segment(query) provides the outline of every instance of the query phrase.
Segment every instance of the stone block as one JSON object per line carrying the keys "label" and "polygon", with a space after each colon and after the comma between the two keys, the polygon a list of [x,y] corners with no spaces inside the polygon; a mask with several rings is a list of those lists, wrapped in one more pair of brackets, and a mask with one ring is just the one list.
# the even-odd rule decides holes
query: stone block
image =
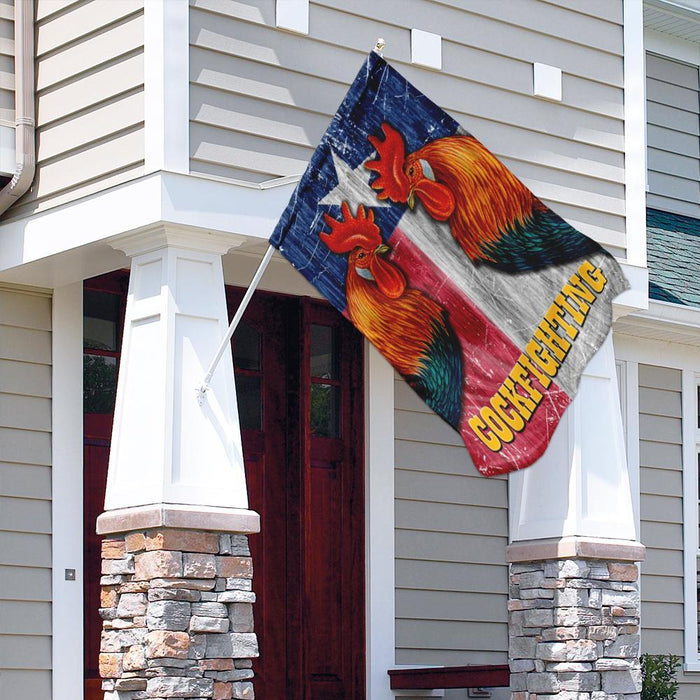
{"label": "stone block", "polygon": [[553,694],[559,692],[560,686],[557,674],[553,673],[544,672],[542,673],[530,673],[527,677],[527,690],[533,693],[549,693]]}
{"label": "stone block", "polygon": [[127,555],[123,558],[117,559],[102,559],[101,566],[101,574],[108,576],[126,576],[134,573],[134,560],[133,555]]}
{"label": "stone block", "polygon": [[618,632],[618,628],[613,625],[607,625],[603,626],[592,626],[588,628],[588,638],[597,641],[614,640],[617,636]]}
{"label": "stone block", "polygon": [[228,612],[227,607],[225,604],[218,602],[201,602],[192,604],[192,615],[207,617],[228,617]]}
{"label": "stone block", "polygon": [[517,673],[510,673],[510,691],[519,691],[526,690],[527,686],[527,678],[528,674],[524,672]]}
{"label": "stone block", "polygon": [[142,644],[132,645],[124,654],[123,659],[123,668],[124,672],[141,670],[146,668],[145,648]]}
{"label": "stone block", "polygon": [[525,610],[523,617],[523,627],[550,627],[554,625],[554,612],[550,609],[533,609],[529,610]]}
{"label": "stone block", "polygon": [[202,659],[199,664],[200,668],[205,671],[228,671],[234,669],[234,663],[233,659]]}
{"label": "stone block", "polygon": [[232,683],[232,697],[236,700],[254,700],[254,692],[253,683],[249,682]]}
{"label": "stone block", "polygon": [[123,539],[104,539],[101,544],[101,557],[104,559],[120,559],[124,557],[126,552],[125,543]]}
{"label": "stone block", "polygon": [[106,652],[118,652],[128,648],[136,644],[140,644],[144,642],[146,635],[146,631],[143,627],[134,629],[120,630],[103,630],[101,634],[101,651]]}
{"label": "stone block", "polygon": [[100,591],[100,607],[107,608],[116,607],[118,599],[118,595],[116,587],[102,587]]}
{"label": "stone block", "polygon": [[98,662],[99,668],[99,673],[102,678],[117,678],[121,677],[123,669],[122,664],[123,655],[120,653],[100,653]]}
{"label": "stone block", "polygon": [[248,539],[247,535],[233,534],[230,536],[231,548],[231,554],[238,556],[250,556],[250,552]]}
{"label": "stone block", "polygon": [[552,662],[546,664],[546,671],[561,673],[563,672],[570,673],[580,673],[593,670],[593,663],[566,661],[564,662]]}
{"label": "stone block", "polygon": [[147,625],[149,630],[160,629],[178,631],[183,631],[188,629],[191,615],[191,604],[187,602],[175,601],[155,601],[150,603],[147,616]]}
{"label": "stone block", "polygon": [[599,564],[597,565],[592,565],[588,577],[591,579],[603,581],[608,580],[610,577],[608,566],[605,564]]}
{"label": "stone block", "polygon": [[586,637],[586,629],[583,627],[553,627],[548,629],[544,629],[541,636],[543,641],[558,641],[574,639],[581,639]]}
{"label": "stone block", "polygon": [[252,605],[248,603],[234,603],[229,605],[229,618],[231,626],[231,630],[234,632],[246,633],[254,631],[254,615]]}
{"label": "stone block", "polygon": [[602,691],[609,693],[618,693],[622,694],[629,693],[640,693],[642,684],[641,670],[637,669],[629,671],[607,671],[601,673],[602,681]]}
{"label": "stone block", "polygon": [[127,581],[119,585],[118,590],[120,594],[125,593],[147,593],[150,587],[148,581]]}
{"label": "stone block", "polygon": [[255,676],[252,669],[236,669],[231,671],[219,672],[218,677],[221,680],[230,682],[251,679]]}
{"label": "stone block", "polygon": [[155,698],[159,697],[168,698],[212,698],[213,694],[213,680],[205,678],[167,677],[148,678],[147,687],[147,692],[149,696]]}
{"label": "stone block", "polygon": [[115,690],[121,692],[136,691],[145,690],[147,686],[147,682],[145,678],[121,678],[116,681],[115,686]]}
{"label": "stone block", "polygon": [[255,593],[248,591],[231,590],[229,591],[223,591],[218,594],[218,601],[225,603],[254,603],[256,599]]}
{"label": "stone block", "polygon": [[619,635],[605,650],[605,656],[612,658],[635,658],[639,656],[640,640],[639,635]]}
{"label": "stone block", "polygon": [[554,599],[554,589],[534,588],[532,589],[525,589],[520,592],[520,596],[523,600],[538,599]]}
{"label": "stone block", "polygon": [[228,632],[229,626],[229,620],[225,618],[215,617],[205,617],[193,615],[190,620],[190,631],[194,632],[209,633],[223,633]]}
{"label": "stone block", "polygon": [[540,588],[544,582],[545,576],[542,571],[535,571],[527,573],[519,574],[517,583],[519,584],[521,591],[524,589]]}
{"label": "stone block", "polygon": [[145,656],[149,659],[160,659],[164,658],[187,659],[190,646],[190,637],[187,632],[183,632],[164,630],[155,630],[148,633],[146,640]]}
{"label": "stone block", "polygon": [[259,655],[256,635],[251,633],[226,633],[222,634],[212,634],[206,635],[206,650],[205,654],[206,658],[234,658],[238,657],[251,658]]}
{"label": "stone block", "polygon": [[190,590],[205,591],[209,591],[213,589],[215,585],[214,581],[210,579],[194,579],[172,578],[156,578],[151,580],[151,587],[156,588],[177,589],[177,588]]}
{"label": "stone block", "polygon": [[622,563],[607,563],[611,581],[634,582],[638,580],[639,572],[638,568],[636,564]]}
{"label": "stone block", "polygon": [[509,640],[509,659],[535,659],[537,648],[537,640],[533,637],[511,637]]}
{"label": "stone block", "polygon": [[232,687],[231,683],[226,682],[214,681],[213,688],[213,696],[214,700],[228,700],[232,698]]}
{"label": "stone block", "polygon": [[595,609],[579,607],[558,608],[554,612],[555,625],[560,626],[582,626],[599,625],[601,622],[601,612]]}
{"label": "stone block", "polygon": [[145,535],[141,532],[133,532],[126,535],[125,539],[126,551],[131,553],[145,550]]}
{"label": "stone block", "polygon": [[214,554],[192,553],[185,553],[183,556],[183,576],[191,578],[215,578],[216,574],[216,566]]}
{"label": "stone block", "polygon": [[117,608],[117,615],[121,618],[126,618],[145,615],[148,601],[146,593],[125,593],[120,596]]}
{"label": "stone block", "polygon": [[230,578],[239,578],[250,579],[253,575],[252,560],[250,557],[228,556],[218,556],[216,559],[216,574],[221,577]]}
{"label": "stone block", "polygon": [[566,660],[571,661],[594,661],[597,657],[597,647],[595,641],[588,639],[581,639],[577,640],[571,640],[566,642]]}
{"label": "stone block", "polygon": [[151,588],[148,592],[148,601],[173,600],[192,602],[199,602],[203,593],[197,590],[192,590],[176,588]]}
{"label": "stone block", "polygon": [[177,577],[182,577],[183,572],[182,565],[182,554],[178,552],[159,550],[154,551],[150,551],[135,555],[135,578],[138,580],[147,580]]}
{"label": "stone block", "polygon": [[589,671],[591,672],[563,673],[558,674],[558,678],[561,690],[590,692],[601,688],[601,676],[599,672]]}
{"label": "stone block", "polygon": [[567,559],[569,560],[548,561],[545,565],[544,573],[547,578],[557,579],[580,578],[586,578],[590,570],[589,564],[585,560]]}
{"label": "stone block", "polygon": [[628,591],[602,590],[602,604],[605,606],[612,606],[622,608],[627,608],[638,609],[639,605],[639,595],[637,591]]}
{"label": "stone block", "polygon": [[217,534],[190,530],[172,529],[162,529],[146,533],[145,543],[147,550],[174,550],[184,552],[198,552],[216,554],[219,548],[219,538]]}
{"label": "stone block", "polygon": [[537,644],[536,654],[537,658],[549,661],[561,661],[566,660],[566,643],[562,642],[551,642],[547,643],[541,643]]}
{"label": "stone block", "polygon": [[534,670],[535,666],[533,660],[529,659],[514,659],[509,662],[510,672],[515,673],[528,672]]}
{"label": "stone block", "polygon": [[581,589],[567,588],[561,590],[553,591],[554,604],[558,607],[589,607],[589,595],[587,589]]}
{"label": "stone block", "polygon": [[636,660],[620,658],[600,658],[595,663],[595,669],[599,671],[622,671],[631,670],[634,666]]}
{"label": "stone block", "polygon": [[589,597],[588,606],[592,608],[599,609],[602,607],[602,590],[599,588],[595,588],[589,590]]}

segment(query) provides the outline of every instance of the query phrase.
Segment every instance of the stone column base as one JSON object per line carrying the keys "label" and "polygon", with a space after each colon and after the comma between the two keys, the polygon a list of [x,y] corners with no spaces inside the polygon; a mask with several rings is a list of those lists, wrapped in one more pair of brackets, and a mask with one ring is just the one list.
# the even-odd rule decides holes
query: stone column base
{"label": "stone column base", "polygon": [[512,700],[535,700],[559,698],[563,700],[638,700],[641,689],[641,673],[639,659],[640,631],[640,606],[637,565],[627,560],[611,561],[581,557],[548,559],[511,564],[509,599],[509,648]]}
{"label": "stone column base", "polygon": [[156,698],[211,698],[219,700],[254,698],[252,659],[258,656],[257,638],[253,630],[252,562],[246,535],[162,527],[109,535],[102,543],[101,614],[103,622],[99,668],[106,700],[142,700]]}

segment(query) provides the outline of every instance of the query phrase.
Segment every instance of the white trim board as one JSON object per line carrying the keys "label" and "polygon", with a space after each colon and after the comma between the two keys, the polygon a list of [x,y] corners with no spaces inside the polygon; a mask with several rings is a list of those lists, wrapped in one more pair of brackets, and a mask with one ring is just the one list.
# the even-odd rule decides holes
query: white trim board
{"label": "white trim board", "polygon": [[[80,700],[83,696],[83,346],[83,285],[79,282],[54,290],[52,326],[52,670],[53,700]],[[65,569],[75,569],[75,580],[68,582],[65,578]]]}

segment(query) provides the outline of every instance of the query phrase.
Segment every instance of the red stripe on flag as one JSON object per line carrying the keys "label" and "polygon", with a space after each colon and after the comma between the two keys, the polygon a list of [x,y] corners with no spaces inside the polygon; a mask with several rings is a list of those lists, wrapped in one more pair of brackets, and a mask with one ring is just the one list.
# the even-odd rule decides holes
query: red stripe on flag
{"label": "red stripe on flag", "polygon": [[[518,362],[525,348],[519,348],[485,316],[472,300],[463,293],[398,227],[388,241],[393,250],[391,260],[407,274],[410,286],[420,290],[445,308],[452,326],[461,343],[465,381],[462,388],[463,404],[460,433],[478,470],[486,476],[505,473],[528,466],[542,456],[563,413],[570,402],[569,396],[553,382],[546,389],[538,380],[536,371],[528,371]],[[522,421],[523,426],[519,431],[515,429]],[[472,418],[476,431],[469,423]]]}

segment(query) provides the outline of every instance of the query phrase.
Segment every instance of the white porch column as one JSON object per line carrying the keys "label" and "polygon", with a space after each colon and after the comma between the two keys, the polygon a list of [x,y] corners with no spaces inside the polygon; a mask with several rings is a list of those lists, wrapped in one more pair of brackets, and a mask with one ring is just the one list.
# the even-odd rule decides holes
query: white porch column
{"label": "white porch column", "polygon": [[639,659],[639,619],[640,609],[637,562],[644,559],[644,547],[638,542],[629,482],[612,339],[610,335],[584,372],[578,394],[558,426],[547,452],[535,465],[510,477],[510,525],[511,543],[506,553],[510,566],[509,611],[509,654],[512,700],[525,700],[541,692],[550,697],[592,696],[599,700],[632,700],[639,697],[641,678]]}
{"label": "white porch column", "polygon": [[635,541],[637,537],[626,460],[626,453],[612,340],[610,335],[584,371],[577,396],[565,413],[544,456],[531,467],[510,475],[510,536],[513,543],[526,541],[559,540],[563,538],[598,538]]}
{"label": "white porch column", "polygon": [[207,391],[203,405],[198,404],[196,389],[228,326],[221,256],[239,242],[230,236],[165,227],[124,237],[112,243],[132,259],[104,513],[97,522],[100,532],[113,532],[120,514],[128,508],[131,521],[140,512],[139,528],[166,525],[187,527],[188,512],[199,513],[198,528],[205,529],[219,526],[222,517],[228,521],[226,531],[258,531],[258,516],[248,510],[248,504],[231,354],[228,348]]}

